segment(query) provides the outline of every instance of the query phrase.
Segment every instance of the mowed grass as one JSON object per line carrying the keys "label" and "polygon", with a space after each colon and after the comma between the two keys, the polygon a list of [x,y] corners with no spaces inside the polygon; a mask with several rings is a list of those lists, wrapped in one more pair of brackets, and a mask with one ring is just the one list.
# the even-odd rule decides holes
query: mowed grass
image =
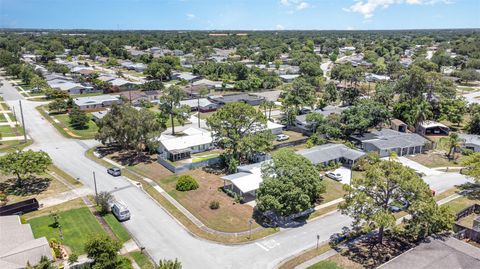
{"label": "mowed grass", "polygon": [[35,238],[43,237],[44,236],[49,240],[54,239],[69,247],[72,252],[79,254],[85,253],[84,246],[88,239],[92,236],[102,234],[106,234],[105,232],[88,208],[83,207],[58,213],[63,234],[64,240],[60,240],[58,228],[52,227],[53,220],[49,215],[31,219],[27,222],[31,225]]}
{"label": "mowed grass", "polygon": [[142,269],[152,269],[156,268],[154,266],[148,257],[149,256],[147,256],[139,251],[133,251],[135,252],[130,252],[128,255],[135,260],[135,261],[139,266]]}
{"label": "mowed grass", "polygon": [[7,125],[4,125],[0,126],[0,134],[3,136],[1,137],[6,137],[17,136],[17,135],[11,127]]}
{"label": "mowed grass", "polygon": [[344,191],[342,183],[338,182],[324,176],[323,181],[326,187],[326,191],[322,195],[323,200],[321,204],[326,203],[343,197],[346,192]]}
{"label": "mowed grass", "polygon": [[112,213],[106,214],[108,215],[103,216],[104,219],[118,239],[123,243],[131,239],[130,235],[122,225],[115,217]]}
{"label": "mowed grass", "polygon": [[313,265],[308,267],[307,269],[342,269],[342,267],[338,266],[335,262],[327,260],[323,260],[325,261],[321,261]]}
{"label": "mowed grass", "polygon": [[87,125],[87,128],[83,129],[74,129],[70,124],[70,120],[68,114],[58,114],[54,116],[53,117],[58,120],[74,134],[83,138],[94,138],[96,133],[98,132],[98,127],[95,122],[92,121],[91,115],[87,114],[90,118],[90,119]]}

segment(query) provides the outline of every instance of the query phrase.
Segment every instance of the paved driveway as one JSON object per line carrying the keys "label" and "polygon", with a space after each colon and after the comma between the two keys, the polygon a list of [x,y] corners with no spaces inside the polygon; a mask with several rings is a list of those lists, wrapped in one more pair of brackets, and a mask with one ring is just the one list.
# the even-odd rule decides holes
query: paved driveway
{"label": "paved driveway", "polygon": [[342,167],[339,168],[333,171],[333,172],[337,174],[337,173],[341,175],[342,177],[341,183],[349,185],[350,184],[351,176],[351,170],[348,168],[342,166]]}

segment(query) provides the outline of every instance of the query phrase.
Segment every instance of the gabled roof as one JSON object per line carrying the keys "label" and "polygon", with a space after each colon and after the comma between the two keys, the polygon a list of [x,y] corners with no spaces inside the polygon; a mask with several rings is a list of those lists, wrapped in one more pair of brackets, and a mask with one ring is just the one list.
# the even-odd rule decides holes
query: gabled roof
{"label": "gabled roof", "polygon": [[198,105],[198,101],[200,107],[206,107],[212,105],[216,105],[216,104],[211,102],[209,99],[205,98],[201,98],[197,100],[197,99],[184,100],[180,101],[180,105],[186,105],[190,107],[191,108],[196,108]]}
{"label": "gabled roof", "polygon": [[79,97],[74,99],[74,103],[79,106],[101,104],[105,102],[119,101],[121,96],[117,95],[97,95],[99,96],[95,96]]}
{"label": "gabled roof", "polygon": [[480,146],[480,135],[468,134],[459,134],[459,137],[465,141],[464,143],[469,144],[477,145]]}
{"label": "gabled roof", "polygon": [[383,149],[402,148],[422,146],[426,144],[429,141],[416,133],[404,133],[389,129],[380,129],[382,130],[377,130],[361,135],[352,135],[351,137],[356,140],[360,141],[364,144],[370,144],[374,146],[379,149]]}

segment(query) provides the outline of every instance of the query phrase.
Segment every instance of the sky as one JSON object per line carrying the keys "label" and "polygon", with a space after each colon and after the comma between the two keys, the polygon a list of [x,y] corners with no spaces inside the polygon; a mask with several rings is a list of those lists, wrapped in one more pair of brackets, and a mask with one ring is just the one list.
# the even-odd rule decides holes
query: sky
{"label": "sky", "polygon": [[82,29],[133,30],[137,29],[146,30],[367,30],[390,29],[434,29],[457,28],[480,28],[480,0],[0,0],[0,28]]}

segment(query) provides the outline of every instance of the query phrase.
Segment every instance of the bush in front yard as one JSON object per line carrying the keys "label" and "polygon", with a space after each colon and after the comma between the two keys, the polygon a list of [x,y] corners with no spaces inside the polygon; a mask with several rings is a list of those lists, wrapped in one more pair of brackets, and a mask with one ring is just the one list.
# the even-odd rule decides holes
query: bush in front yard
{"label": "bush in front yard", "polygon": [[219,208],[220,206],[220,205],[219,201],[215,200],[213,200],[212,202],[211,200],[209,207],[211,208],[209,209],[215,210]]}
{"label": "bush in front yard", "polygon": [[188,191],[197,189],[199,186],[199,185],[195,179],[192,176],[188,175],[183,175],[179,177],[176,184],[176,190],[181,191]]}

